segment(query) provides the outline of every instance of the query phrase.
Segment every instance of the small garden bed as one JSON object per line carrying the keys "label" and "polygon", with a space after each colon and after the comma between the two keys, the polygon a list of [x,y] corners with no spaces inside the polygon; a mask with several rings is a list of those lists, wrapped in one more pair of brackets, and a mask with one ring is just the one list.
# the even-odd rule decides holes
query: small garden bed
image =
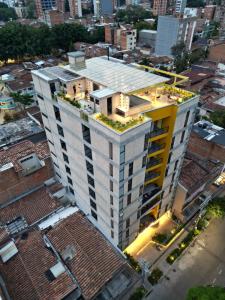
{"label": "small garden bed", "polygon": [[148,277],[148,281],[153,285],[157,284],[160,278],[162,277],[163,273],[159,268],[155,268],[157,269],[154,269]]}
{"label": "small garden bed", "polygon": [[152,239],[153,241],[162,245],[165,246],[180,232],[183,227],[183,225],[180,225],[173,229],[168,233],[156,233],[153,237]]}
{"label": "small garden bed", "polygon": [[133,256],[126,252],[124,253],[126,256],[128,261],[133,268],[139,273],[141,272],[141,268],[139,264],[133,257]]}
{"label": "small garden bed", "polygon": [[112,120],[106,116],[102,114],[101,113],[98,117],[97,115],[97,120],[101,121],[102,122],[113,129],[117,131],[122,132],[130,128],[143,122],[144,121],[144,117],[140,116],[140,117],[136,119],[132,119],[129,121],[125,123],[120,123],[122,122]]}
{"label": "small garden bed", "polygon": [[188,234],[182,241],[179,245],[177,249],[176,247],[169,255],[166,259],[167,263],[171,264],[175,263],[174,262],[182,253],[189,245],[191,243],[195,236],[199,235],[201,231],[197,229],[192,229]]}
{"label": "small garden bed", "polygon": [[147,291],[142,285],[140,288],[139,286],[131,296],[129,299],[130,300],[141,300],[143,298]]}

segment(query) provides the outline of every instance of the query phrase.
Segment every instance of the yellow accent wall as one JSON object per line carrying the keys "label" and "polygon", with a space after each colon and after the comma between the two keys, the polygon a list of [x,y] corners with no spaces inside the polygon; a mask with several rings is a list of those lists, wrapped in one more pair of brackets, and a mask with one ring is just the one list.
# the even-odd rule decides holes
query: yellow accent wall
{"label": "yellow accent wall", "polygon": [[[149,183],[155,183],[162,187],[164,180],[167,163],[169,155],[169,152],[171,145],[174,129],[176,119],[177,111],[177,106],[175,105],[165,106],[167,107],[158,108],[158,109],[147,112],[146,115],[151,118],[153,122],[164,119],[163,120],[162,127],[169,127],[168,132],[167,134],[163,134],[157,138],[153,137],[154,138],[150,138],[150,141],[155,141],[156,139],[158,143],[166,143],[164,151],[162,151],[160,155],[163,159],[162,163],[158,169],[157,167],[157,171],[160,171],[161,175],[150,182],[149,181],[145,182],[146,187]],[[155,152],[155,155],[151,154],[151,158],[155,156],[160,153]]]}

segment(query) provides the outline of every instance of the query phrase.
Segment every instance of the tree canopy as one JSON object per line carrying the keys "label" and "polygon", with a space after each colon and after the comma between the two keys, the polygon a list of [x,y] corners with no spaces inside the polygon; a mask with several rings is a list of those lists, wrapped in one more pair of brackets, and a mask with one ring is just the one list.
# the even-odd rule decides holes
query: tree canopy
{"label": "tree canopy", "polygon": [[25,107],[31,104],[32,104],[33,100],[33,97],[31,95],[27,94],[22,94],[18,92],[16,93],[11,93],[10,95],[14,100],[16,102],[20,104],[23,110],[25,109]]}
{"label": "tree canopy", "polygon": [[205,2],[202,0],[187,0],[187,7],[204,7],[205,6]]}
{"label": "tree canopy", "polygon": [[31,57],[51,54],[52,51],[60,49],[67,51],[73,49],[73,44],[78,41],[95,43],[104,40],[104,30],[100,27],[91,32],[88,32],[85,27],[79,24],[62,24],[54,26],[50,29],[47,25],[43,25],[38,28],[26,25],[22,25],[15,22],[9,22],[0,29],[0,60],[5,62],[9,59],[16,59],[14,60],[19,61],[26,57]]}
{"label": "tree canopy", "polygon": [[224,128],[225,130],[225,111],[214,111],[216,112],[212,112],[210,115],[210,118],[214,124]]}
{"label": "tree canopy", "polygon": [[117,11],[116,16],[116,20],[120,22],[131,23],[135,23],[142,20],[149,18],[152,18],[152,14],[151,12],[144,9],[143,7],[135,5],[128,5],[126,9],[121,9]]}
{"label": "tree canopy", "polygon": [[217,218],[221,218],[225,216],[225,198],[216,198],[212,202],[211,201],[207,207],[207,215],[210,217]]}
{"label": "tree canopy", "polygon": [[0,21],[2,21],[6,22],[10,20],[14,20],[17,19],[17,16],[15,11],[14,8],[8,7],[6,3],[0,2]]}
{"label": "tree canopy", "polygon": [[188,294],[186,300],[216,300],[214,299],[221,300],[225,300],[225,290],[223,287],[219,287],[215,286],[216,287],[199,287],[191,288],[188,292]]}

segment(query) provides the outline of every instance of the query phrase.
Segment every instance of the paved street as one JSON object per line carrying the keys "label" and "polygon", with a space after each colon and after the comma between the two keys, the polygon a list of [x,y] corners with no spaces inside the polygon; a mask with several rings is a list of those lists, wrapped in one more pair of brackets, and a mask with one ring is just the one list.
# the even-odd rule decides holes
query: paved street
{"label": "paved street", "polygon": [[199,285],[206,285],[208,284],[225,286],[225,219],[223,220],[217,220],[212,222],[205,232],[201,234],[195,242],[180,259],[173,264],[167,274],[170,280],[164,279],[158,285],[153,288],[153,292],[146,298],[150,300],[185,300],[187,290],[191,287]]}

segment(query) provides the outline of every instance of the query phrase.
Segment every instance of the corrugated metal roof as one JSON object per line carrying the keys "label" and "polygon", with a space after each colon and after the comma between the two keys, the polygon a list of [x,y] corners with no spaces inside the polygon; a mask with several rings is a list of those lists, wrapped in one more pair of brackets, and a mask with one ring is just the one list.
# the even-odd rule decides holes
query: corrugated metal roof
{"label": "corrugated metal roof", "polygon": [[[88,60],[86,60],[86,68],[75,72],[76,73],[93,81],[118,92],[127,93],[150,86],[168,81],[168,78],[160,76],[131,67],[127,65],[122,64],[118,62],[113,62],[100,57],[96,57]],[[72,71],[74,70],[68,68]]]}

